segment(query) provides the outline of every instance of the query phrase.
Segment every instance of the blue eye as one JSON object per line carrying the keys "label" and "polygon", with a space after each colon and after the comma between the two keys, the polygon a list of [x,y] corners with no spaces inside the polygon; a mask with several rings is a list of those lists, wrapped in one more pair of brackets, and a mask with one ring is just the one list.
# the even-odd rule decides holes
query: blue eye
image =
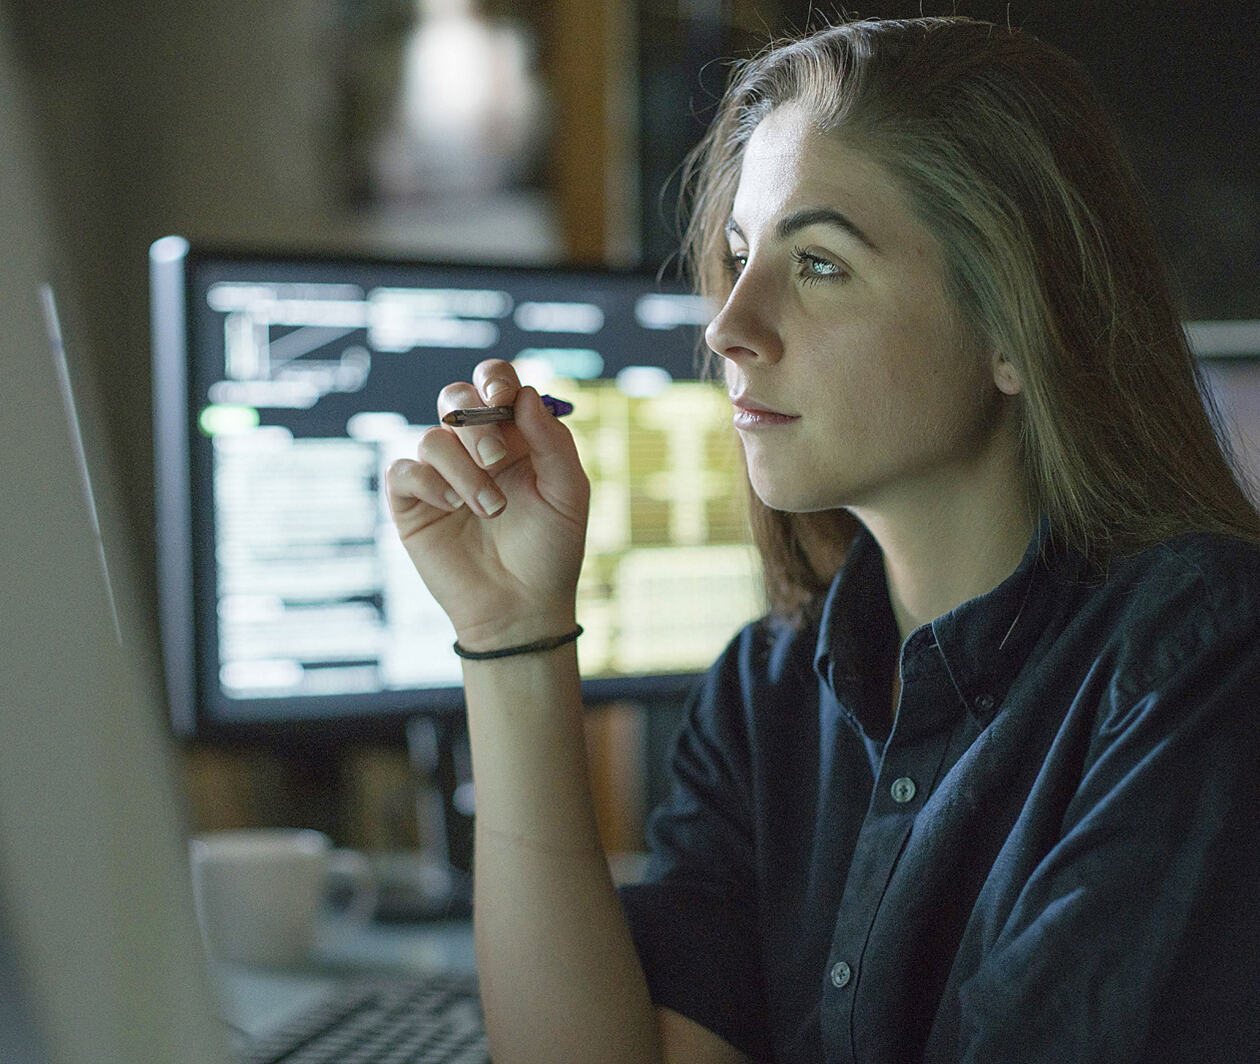
{"label": "blue eye", "polygon": [[793,248],[792,257],[798,268],[798,275],[801,280],[808,283],[821,283],[831,280],[847,279],[850,274],[841,266],[832,260],[807,252],[800,248]]}

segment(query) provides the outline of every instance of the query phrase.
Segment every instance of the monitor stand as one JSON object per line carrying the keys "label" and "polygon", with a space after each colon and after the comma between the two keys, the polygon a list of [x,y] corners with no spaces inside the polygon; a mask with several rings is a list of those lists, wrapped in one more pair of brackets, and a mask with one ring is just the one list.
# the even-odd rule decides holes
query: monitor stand
{"label": "monitor stand", "polygon": [[417,785],[416,798],[417,831],[421,844],[420,854],[400,854],[374,860],[378,888],[375,920],[385,923],[411,923],[450,919],[466,919],[471,916],[472,888],[473,791],[470,752],[465,718],[460,714],[417,716],[406,724],[407,749]]}

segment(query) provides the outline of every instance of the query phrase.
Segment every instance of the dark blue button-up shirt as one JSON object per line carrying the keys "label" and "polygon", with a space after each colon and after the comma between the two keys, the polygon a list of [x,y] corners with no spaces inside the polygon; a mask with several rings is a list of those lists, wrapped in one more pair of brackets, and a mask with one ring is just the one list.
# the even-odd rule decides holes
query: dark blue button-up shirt
{"label": "dark blue button-up shirt", "polygon": [[625,909],[656,1001],[687,1015],[759,1059],[802,1062],[1260,1061],[1260,550],[1223,538],[1191,536],[1092,571],[1077,554],[1055,547],[1043,526],[1016,572],[998,587],[913,632],[900,650],[901,696],[895,717],[889,700],[898,641],[878,546],[861,535],[829,594],[820,623],[796,629],[766,621],[744,629],[700,684],[675,752],[673,793],[651,822],[652,861],[646,883],[622,890]]}

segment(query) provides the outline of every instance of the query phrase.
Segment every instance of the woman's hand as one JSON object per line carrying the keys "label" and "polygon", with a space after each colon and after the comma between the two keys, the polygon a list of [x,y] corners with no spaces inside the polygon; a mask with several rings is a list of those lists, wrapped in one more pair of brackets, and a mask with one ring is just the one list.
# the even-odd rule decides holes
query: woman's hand
{"label": "woman's hand", "polygon": [[440,424],[423,435],[416,459],[395,461],[387,471],[386,484],[391,513],[402,541],[422,579],[453,622],[461,644],[471,650],[495,649],[571,631],[574,626],[576,585],[583,554],[590,489],[570,432],[544,407],[536,390],[522,387],[511,365],[499,359],[479,363],[472,383],[449,384],[438,397],[439,418],[454,408],[514,404],[516,421],[455,429]]}

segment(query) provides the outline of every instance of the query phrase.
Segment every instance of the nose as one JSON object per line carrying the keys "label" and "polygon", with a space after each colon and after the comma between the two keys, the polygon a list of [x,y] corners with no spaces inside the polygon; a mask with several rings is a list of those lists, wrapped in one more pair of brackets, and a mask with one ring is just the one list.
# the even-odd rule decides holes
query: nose
{"label": "nose", "polygon": [[776,323],[776,300],[773,286],[759,279],[750,263],[738,277],[725,302],[705,330],[705,342],[713,352],[733,362],[748,361],[775,363],[782,358],[782,343]]}

